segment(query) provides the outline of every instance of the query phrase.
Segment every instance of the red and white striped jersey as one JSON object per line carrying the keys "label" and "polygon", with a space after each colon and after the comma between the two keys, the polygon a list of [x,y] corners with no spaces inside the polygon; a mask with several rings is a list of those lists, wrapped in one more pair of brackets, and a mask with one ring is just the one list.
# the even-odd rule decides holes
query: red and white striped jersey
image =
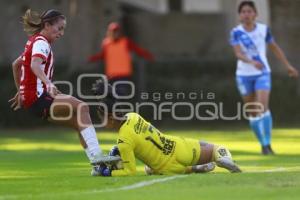
{"label": "red and white striped jersey", "polygon": [[53,53],[50,45],[46,38],[39,34],[37,34],[30,37],[25,46],[25,49],[22,55],[21,79],[20,82],[20,91],[22,102],[23,107],[27,108],[31,106],[43,93],[46,89],[45,85],[33,72],[31,68],[31,61],[33,57],[39,57],[43,59],[43,64],[39,67],[43,70],[51,82],[53,74]]}

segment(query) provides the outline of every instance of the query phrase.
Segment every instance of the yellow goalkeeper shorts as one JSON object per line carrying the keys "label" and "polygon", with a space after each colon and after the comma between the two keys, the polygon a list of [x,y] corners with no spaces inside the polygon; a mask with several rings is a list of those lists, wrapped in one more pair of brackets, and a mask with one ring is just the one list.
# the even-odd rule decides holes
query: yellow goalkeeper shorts
{"label": "yellow goalkeeper shorts", "polygon": [[201,152],[199,140],[186,138],[181,138],[177,137],[175,138],[176,144],[174,154],[170,160],[165,166],[158,170],[158,173],[165,174],[181,174],[185,173],[188,166],[192,166],[197,164],[199,160],[200,156],[200,150]]}

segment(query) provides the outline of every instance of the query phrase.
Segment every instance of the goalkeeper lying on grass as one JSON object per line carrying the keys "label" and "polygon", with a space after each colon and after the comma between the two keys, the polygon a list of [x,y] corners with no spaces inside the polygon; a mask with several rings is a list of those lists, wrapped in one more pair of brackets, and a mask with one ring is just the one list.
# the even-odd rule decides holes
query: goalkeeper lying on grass
{"label": "goalkeeper lying on grass", "polygon": [[[219,167],[225,168],[231,172],[242,172],[239,168],[233,161],[230,153],[228,149],[222,146],[212,144],[192,139],[168,135],[162,133],[145,120],[138,113],[127,113],[124,120],[118,120],[112,116],[121,117],[125,115],[121,113],[113,113],[112,107],[118,101],[112,96],[111,86],[109,85],[108,90],[108,94],[106,98],[100,100],[103,104],[107,106],[108,113],[104,113],[103,107],[99,106],[97,110],[99,118],[102,119],[106,116],[108,116],[106,127],[119,130],[119,134],[117,143],[117,147],[113,149],[112,154],[121,156],[123,167],[105,166],[94,166],[92,172],[92,176],[123,176],[134,175],[136,172],[136,163],[135,158],[139,159],[146,165],[145,169],[147,174],[175,174],[196,173],[207,172],[211,171],[215,168],[215,164]],[[96,95],[103,94],[103,90],[104,86],[102,82],[97,82],[92,89]]]}

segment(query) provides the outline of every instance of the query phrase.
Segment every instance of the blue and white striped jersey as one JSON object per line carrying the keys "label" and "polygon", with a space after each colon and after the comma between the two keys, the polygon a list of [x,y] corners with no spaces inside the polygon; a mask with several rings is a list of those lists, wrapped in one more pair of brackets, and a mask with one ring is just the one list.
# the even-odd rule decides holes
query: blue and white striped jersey
{"label": "blue and white striped jersey", "polygon": [[258,75],[264,73],[270,73],[270,67],[266,55],[267,48],[267,44],[272,43],[274,39],[268,26],[260,23],[256,23],[255,29],[250,32],[246,31],[241,24],[232,29],[230,36],[230,44],[233,46],[240,45],[243,53],[250,59],[255,60],[261,62],[264,66],[263,70],[256,69],[254,65],[245,62],[241,60],[238,60],[237,65],[236,75],[243,76],[249,76]]}

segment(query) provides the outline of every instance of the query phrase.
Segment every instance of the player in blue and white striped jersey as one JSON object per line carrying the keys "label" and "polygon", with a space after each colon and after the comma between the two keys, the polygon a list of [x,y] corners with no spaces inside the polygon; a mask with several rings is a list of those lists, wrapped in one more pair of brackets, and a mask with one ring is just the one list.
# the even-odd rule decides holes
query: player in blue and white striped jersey
{"label": "player in blue and white striped jersey", "polygon": [[282,62],[288,73],[292,77],[298,77],[298,71],[290,64],[285,55],[274,39],[268,26],[264,24],[256,22],[257,12],[254,2],[250,1],[244,1],[239,4],[238,11],[241,23],[231,30],[230,43],[238,60],[236,74],[236,80],[239,91],[243,99],[244,103],[257,103],[262,106],[261,112],[256,112],[248,113],[249,115],[250,126],[256,135],[262,147],[262,153],[266,155],[269,154],[274,154],[270,144],[271,143],[272,117],[269,107],[269,99],[271,87],[271,75],[270,77],[271,70],[266,56],[267,48],[268,46],[278,59]]}

